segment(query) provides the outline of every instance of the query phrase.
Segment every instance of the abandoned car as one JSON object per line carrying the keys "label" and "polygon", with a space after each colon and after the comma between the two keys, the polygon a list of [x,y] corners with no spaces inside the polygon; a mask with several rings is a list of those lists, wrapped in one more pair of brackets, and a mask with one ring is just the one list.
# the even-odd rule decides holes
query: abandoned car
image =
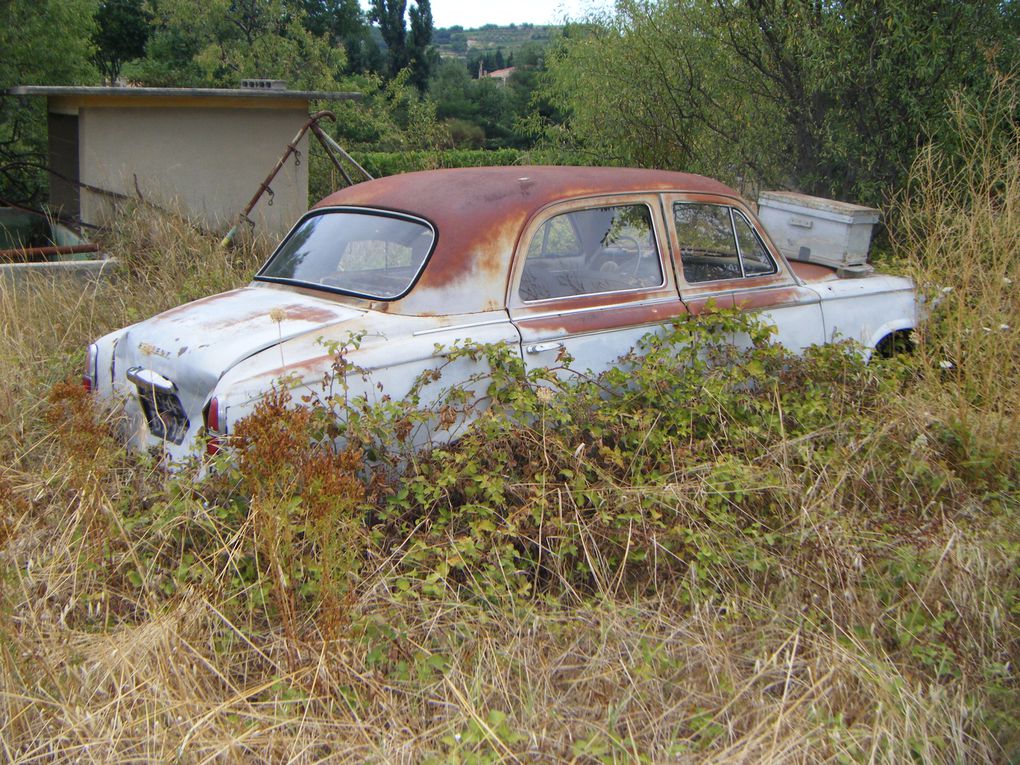
{"label": "abandoned car", "polygon": [[[638,169],[559,167],[501,167],[453,169],[405,174],[353,185],[328,197],[302,217],[247,287],[198,300],[105,336],[88,348],[84,383],[102,400],[124,408],[128,443],[135,448],[160,447],[174,461],[203,451],[207,439],[223,438],[280,379],[318,391],[332,360],[330,345],[361,337],[351,360],[374,373],[368,396],[380,383],[390,397],[403,396],[419,373],[438,364],[438,349],[462,341],[512,344],[528,366],[553,366],[562,349],[572,355],[576,369],[604,370],[656,326],[711,305],[757,311],[776,326],[778,341],[795,350],[836,339],[853,339],[872,349],[915,327],[916,307],[913,285],[905,278],[875,274],[843,279],[834,268],[785,259],[739,194],[722,183],[697,175]],[[480,362],[461,357],[444,369],[445,384],[468,379]]]}

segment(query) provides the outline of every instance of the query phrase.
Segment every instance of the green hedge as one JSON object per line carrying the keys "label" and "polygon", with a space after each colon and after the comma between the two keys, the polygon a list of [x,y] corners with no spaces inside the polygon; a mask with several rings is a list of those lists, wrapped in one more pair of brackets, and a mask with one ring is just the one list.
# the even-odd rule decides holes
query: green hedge
{"label": "green hedge", "polygon": [[[350,154],[375,178],[409,172],[439,168],[493,166],[536,164],[577,164],[576,158],[563,154],[547,151],[504,148],[495,150],[475,149],[456,149],[441,151],[394,151],[390,152],[354,151]],[[309,186],[309,204],[313,204],[342,186],[342,181],[323,154],[312,147],[310,153]]]}

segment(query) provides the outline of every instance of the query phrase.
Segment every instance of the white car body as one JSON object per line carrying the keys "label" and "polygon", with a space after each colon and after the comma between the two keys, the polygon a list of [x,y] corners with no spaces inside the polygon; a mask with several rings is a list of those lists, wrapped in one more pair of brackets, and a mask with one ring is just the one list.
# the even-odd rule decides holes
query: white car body
{"label": "white car body", "polygon": [[[249,286],[184,305],[101,338],[90,347],[85,378],[100,399],[124,410],[130,447],[157,447],[175,461],[203,452],[211,405],[216,433],[224,436],[282,378],[289,386],[318,391],[333,359],[328,346],[361,337],[351,361],[373,373],[369,396],[378,382],[391,397],[403,396],[420,372],[439,364],[436,347],[465,341],[512,344],[528,366],[552,366],[562,349],[574,357],[576,369],[604,370],[654,327],[711,305],[756,311],[777,327],[778,340],[793,349],[849,338],[871,349],[917,325],[915,289],[909,279],[886,275],[843,278],[826,266],[786,261],[749,208],[734,190],[708,178],[672,172],[610,168],[506,167],[432,171],[390,177],[356,185],[331,195],[302,218]],[[466,379],[483,364],[463,357],[444,369],[444,386]]]}

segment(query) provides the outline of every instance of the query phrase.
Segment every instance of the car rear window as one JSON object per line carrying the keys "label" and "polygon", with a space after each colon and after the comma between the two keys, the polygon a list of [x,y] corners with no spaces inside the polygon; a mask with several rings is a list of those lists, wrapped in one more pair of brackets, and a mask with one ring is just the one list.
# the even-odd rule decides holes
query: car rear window
{"label": "car rear window", "polygon": [[256,279],[317,287],[375,299],[395,299],[405,294],[415,282],[433,248],[436,236],[433,227],[421,219],[395,214],[356,210],[327,210],[314,213],[299,223],[257,275]]}

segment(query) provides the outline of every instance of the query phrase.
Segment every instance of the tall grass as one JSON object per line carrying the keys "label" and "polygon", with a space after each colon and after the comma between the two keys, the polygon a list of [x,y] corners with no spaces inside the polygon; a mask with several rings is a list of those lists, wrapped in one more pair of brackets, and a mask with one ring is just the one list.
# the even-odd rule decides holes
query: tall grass
{"label": "tall grass", "polygon": [[1020,127],[1014,118],[1020,108],[1015,80],[1005,77],[982,104],[957,101],[951,107],[956,126],[956,146],[928,145],[914,164],[907,188],[895,204],[895,244],[925,296],[930,319],[918,336],[926,391],[938,400],[934,402],[974,470],[982,473],[991,463],[1016,475],[1016,456],[1020,440],[1020,326],[1020,176]]}
{"label": "tall grass", "polygon": [[179,217],[141,210],[124,215],[100,243],[121,265],[113,282],[85,282],[72,279],[37,279],[15,287],[0,280],[0,324],[5,328],[0,338],[0,381],[0,401],[5,415],[0,420],[0,442],[5,464],[15,464],[25,454],[7,447],[23,446],[41,420],[42,408],[51,385],[82,368],[84,348],[92,339],[179,304],[246,283],[267,251],[263,242],[249,242],[245,248],[223,252],[213,237],[205,236]]}
{"label": "tall grass", "polygon": [[446,453],[414,457],[400,480],[341,486],[342,500],[330,505],[324,471],[351,467],[297,447],[286,471],[249,462],[211,477],[163,473],[145,455],[125,455],[74,383],[88,339],[194,297],[246,282],[261,256],[254,248],[226,252],[179,220],[139,213],[123,218],[108,245],[125,265],[117,280],[98,286],[42,283],[0,296],[0,759],[12,762],[803,762],[1011,762],[1020,757],[1020,543],[1016,499],[1016,345],[1017,301],[1016,144],[994,152],[975,137],[972,168],[952,173],[934,150],[923,156],[897,217],[898,246],[928,295],[932,320],[918,331],[919,350],[912,359],[864,366],[836,349],[794,362],[768,349],[697,378],[668,368],[668,353],[651,357],[628,396],[611,398],[604,391],[565,391],[555,399],[526,385],[513,392],[512,407],[534,406],[533,426],[492,418]]}

